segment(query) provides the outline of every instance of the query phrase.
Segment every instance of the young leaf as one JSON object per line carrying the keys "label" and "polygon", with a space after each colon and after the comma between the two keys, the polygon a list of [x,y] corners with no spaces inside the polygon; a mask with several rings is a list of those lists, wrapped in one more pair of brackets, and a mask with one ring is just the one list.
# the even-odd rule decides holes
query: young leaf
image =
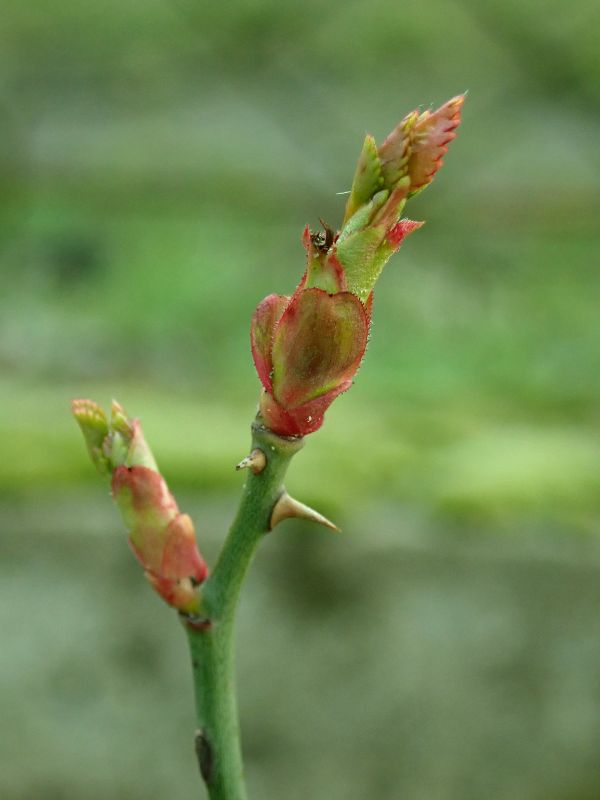
{"label": "young leaf", "polygon": [[347,203],[344,218],[344,225],[359,208],[370,200],[383,186],[382,169],[374,136],[368,134],[365,138],[362,150],[358,161],[350,195]]}
{"label": "young leaf", "polygon": [[448,101],[434,112],[426,111],[420,115],[410,131],[411,142],[410,155],[408,162],[408,173],[410,177],[410,198],[427,186],[433,179],[436,173],[443,163],[443,158],[448,150],[448,145],[456,136],[456,129],[460,123],[461,109],[465,99],[465,95],[458,95]]}

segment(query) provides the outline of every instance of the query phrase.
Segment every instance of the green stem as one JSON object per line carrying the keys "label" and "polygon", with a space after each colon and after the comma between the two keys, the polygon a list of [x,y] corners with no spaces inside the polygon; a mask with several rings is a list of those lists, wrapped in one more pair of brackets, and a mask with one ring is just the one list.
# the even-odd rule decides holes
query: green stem
{"label": "green stem", "polygon": [[284,439],[255,424],[253,428],[252,448],[261,450],[266,458],[266,465],[258,475],[249,470],[238,511],[211,577],[202,586],[202,618],[184,618],[192,658],[198,725],[196,748],[201,771],[210,800],[246,800],[240,742],[234,679],[234,644],[235,610],[244,578],[260,539],[269,530],[272,510],[283,490],[283,479],[291,458],[303,445],[302,439]]}

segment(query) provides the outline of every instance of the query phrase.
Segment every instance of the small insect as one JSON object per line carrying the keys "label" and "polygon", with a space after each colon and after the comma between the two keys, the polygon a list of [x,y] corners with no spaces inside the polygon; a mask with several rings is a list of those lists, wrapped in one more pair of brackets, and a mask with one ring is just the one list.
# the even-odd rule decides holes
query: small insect
{"label": "small insect", "polygon": [[323,228],[323,231],[311,232],[311,242],[319,251],[325,253],[329,250],[333,243],[335,238],[335,232],[324,220],[320,218],[320,222]]}

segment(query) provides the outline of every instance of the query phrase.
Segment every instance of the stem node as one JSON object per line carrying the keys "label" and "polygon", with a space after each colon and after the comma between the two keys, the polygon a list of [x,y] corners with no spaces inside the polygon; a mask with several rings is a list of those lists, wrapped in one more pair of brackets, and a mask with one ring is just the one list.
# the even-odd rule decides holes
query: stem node
{"label": "stem node", "polygon": [[235,469],[238,471],[244,469],[250,469],[254,475],[260,474],[265,469],[267,461],[266,457],[263,451],[257,448],[255,448],[251,453],[236,465]]}
{"label": "stem node", "polygon": [[195,734],[195,751],[202,777],[207,787],[210,785],[212,776],[213,766],[212,749],[209,741],[204,731],[199,728]]}

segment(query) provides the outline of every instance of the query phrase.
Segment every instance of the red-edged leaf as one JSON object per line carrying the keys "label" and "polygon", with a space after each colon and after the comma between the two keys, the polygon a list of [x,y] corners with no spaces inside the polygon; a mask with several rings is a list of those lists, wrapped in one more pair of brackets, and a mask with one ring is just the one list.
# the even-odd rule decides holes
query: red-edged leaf
{"label": "red-edged leaf", "polygon": [[261,415],[264,421],[265,426],[275,433],[280,436],[302,436],[310,431],[305,431],[302,427],[298,425],[292,414],[277,403],[269,392],[263,391],[261,394],[259,406]]}
{"label": "red-edged leaf", "polygon": [[309,265],[307,272],[307,278],[301,286],[301,291],[305,288],[317,288],[331,294],[347,290],[346,276],[343,268],[336,256],[331,250],[328,254],[322,253],[313,258]]}
{"label": "red-edged leaf", "polygon": [[307,223],[304,228],[302,233],[301,240],[303,246],[308,254],[310,255],[312,248],[312,236],[310,228]]}
{"label": "red-edged leaf", "polygon": [[365,303],[365,311],[367,318],[369,326],[371,322],[373,305],[374,301],[374,291],[371,291]]}
{"label": "red-edged leaf", "polygon": [[404,177],[398,183],[386,201],[377,212],[373,218],[372,223],[373,227],[382,228],[387,230],[396,223],[399,219],[405,204],[410,188],[410,181],[408,177]]}
{"label": "red-edged leaf", "polygon": [[354,294],[346,292],[330,295],[322,290],[314,288],[304,290],[295,295],[280,320],[275,332],[272,351],[273,369],[273,396],[281,406],[289,410],[327,393],[353,376],[359,365],[366,347],[368,332],[368,322],[363,304]]}
{"label": "red-edged leaf", "polygon": [[272,358],[271,354],[273,341],[274,330],[289,301],[288,297],[273,294],[268,296],[259,304],[254,313],[251,324],[251,345],[254,362],[260,381],[268,392],[272,390],[271,378],[272,366]]}
{"label": "red-edged leaf", "polygon": [[281,436],[303,436],[314,432],[320,428],[323,423],[325,412],[337,396],[349,389],[352,384],[352,379],[348,379],[327,393],[298,407],[286,409],[279,405],[270,394],[263,392],[260,402],[260,412],[268,428]]}
{"label": "red-edged leaf", "polygon": [[395,250],[399,247],[406,236],[424,225],[424,221],[415,221],[407,219],[402,219],[393,227],[390,230],[387,237],[389,242]]}
{"label": "red-edged leaf", "polygon": [[200,605],[200,599],[195,587],[194,581],[189,578],[184,578],[174,579],[156,575],[148,571],[144,574],[154,589],[168,604],[182,612],[189,614],[198,612]]}
{"label": "red-edged leaf", "polygon": [[158,572],[162,559],[165,537],[168,526],[178,513],[178,507],[163,478],[156,471],[140,466],[131,467],[119,466],[114,470],[112,482],[112,494],[122,514],[135,553],[147,569]]}
{"label": "red-edged leaf", "polygon": [[190,517],[186,514],[179,514],[169,525],[166,533],[160,573],[163,577],[177,578],[192,577],[197,585],[206,578],[208,571],[207,567],[200,554],[197,547],[193,523]]}
{"label": "red-edged leaf", "polygon": [[382,168],[382,173],[386,187],[391,190],[396,186],[397,182],[407,174],[407,166],[409,161],[411,140],[410,132],[418,118],[418,111],[415,110],[406,115],[401,121],[391,132],[380,146],[378,152]]}
{"label": "red-edged leaf", "polygon": [[142,466],[129,467],[121,466],[114,470],[112,485],[113,495],[122,513],[129,532],[129,544],[134,554],[144,568],[146,576],[155,589],[168,603],[182,611],[190,612],[197,608],[199,600],[195,587],[207,577],[208,569],[197,548],[193,525],[189,516],[179,513],[176,503],[163,478],[155,471]]}
{"label": "red-edged leaf", "polygon": [[427,111],[420,115],[418,119],[410,131],[411,143],[411,151],[408,163],[408,171],[411,183],[411,195],[422,189],[430,183],[443,162],[443,156],[447,153],[448,145],[456,136],[455,130],[460,123],[461,109],[465,99],[465,95],[458,95],[448,101],[434,112]]}
{"label": "red-edged leaf", "polygon": [[125,442],[129,441],[125,464],[127,466],[143,466],[155,471],[159,471],[157,465],[151,450],[145,439],[139,418],[138,419],[128,420],[130,433],[128,440],[126,437]]}

